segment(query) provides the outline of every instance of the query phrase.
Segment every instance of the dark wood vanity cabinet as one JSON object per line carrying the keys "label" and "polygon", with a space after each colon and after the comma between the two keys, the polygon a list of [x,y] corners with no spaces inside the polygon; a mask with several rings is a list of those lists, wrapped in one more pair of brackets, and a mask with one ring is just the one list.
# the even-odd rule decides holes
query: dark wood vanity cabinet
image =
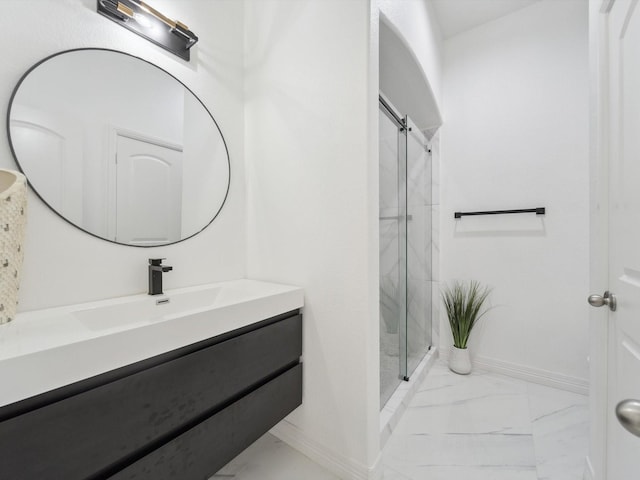
{"label": "dark wood vanity cabinet", "polygon": [[200,480],[208,478],[302,403],[302,319],[297,310],[230,332],[0,408],[0,480],[35,480],[160,479]]}

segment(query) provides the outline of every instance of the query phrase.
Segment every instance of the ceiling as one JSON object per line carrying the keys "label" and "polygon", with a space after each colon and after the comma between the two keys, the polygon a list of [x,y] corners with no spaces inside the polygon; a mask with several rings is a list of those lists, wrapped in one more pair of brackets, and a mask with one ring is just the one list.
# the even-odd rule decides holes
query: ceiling
{"label": "ceiling", "polygon": [[512,12],[531,5],[540,0],[428,0],[433,6],[444,38],[446,39],[465,31],[508,14]]}

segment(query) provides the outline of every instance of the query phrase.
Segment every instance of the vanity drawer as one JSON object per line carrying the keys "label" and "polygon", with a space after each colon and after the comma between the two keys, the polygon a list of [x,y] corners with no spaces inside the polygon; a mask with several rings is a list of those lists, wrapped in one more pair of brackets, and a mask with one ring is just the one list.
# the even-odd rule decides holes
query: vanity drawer
{"label": "vanity drawer", "polygon": [[[106,478],[161,445],[255,389],[298,362],[302,351],[301,315],[294,315],[238,335],[218,337],[187,347],[162,355],[160,363],[147,360],[141,363],[150,367],[130,374],[128,367],[124,367],[125,375],[114,379],[112,372],[62,388],[80,392],[51,402],[45,393],[43,404],[34,406],[28,399],[30,410],[0,422],[0,469],[3,478],[14,480],[77,480],[91,478]],[[101,377],[108,378],[106,383],[95,385]]]}
{"label": "vanity drawer", "polygon": [[202,480],[210,477],[293,410],[302,403],[302,365],[299,364],[226,408],[193,428],[110,478],[110,480],[139,480],[143,479],[164,480]]}

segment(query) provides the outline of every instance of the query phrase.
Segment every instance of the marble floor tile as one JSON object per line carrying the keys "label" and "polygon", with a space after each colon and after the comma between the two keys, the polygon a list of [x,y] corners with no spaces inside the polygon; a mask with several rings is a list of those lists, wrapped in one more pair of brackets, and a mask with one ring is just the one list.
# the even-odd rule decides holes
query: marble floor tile
{"label": "marble floor tile", "polygon": [[383,453],[386,480],[581,480],[587,451],[588,433],[587,397],[581,395],[555,389],[492,373],[477,371],[468,376],[455,375],[442,363],[437,363],[431,369],[384,448]]}
{"label": "marble floor tile", "polygon": [[528,467],[535,468],[535,458],[532,434],[428,434],[398,435],[394,432],[388,442],[384,452],[384,464],[399,472],[411,471],[416,467],[454,467],[458,466],[473,467],[493,467],[497,468],[518,467]]}
{"label": "marble floor tile", "polygon": [[325,480],[338,480],[340,479],[271,434],[266,434],[235,458],[212,477],[208,480]]}
{"label": "marble floor tile", "polygon": [[530,392],[529,396],[534,437],[534,444],[539,480],[582,480],[583,476],[585,457],[588,447],[588,402],[585,396],[542,386],[530,384],[529,388]]}
{"label": "marble floor tile", "polygon": [[383,475],[383,479],[386,480],[411,480],[406,476],[394,470],[387,466],[384,467]]}
{"label": "marble floor tile", "polygon": [[[455,375],[443,364],[439,361],[429,373],[428,379],[424,381],[413,401],[412,407],[440,407],[445,408],[471,404],[475,401],[480,401],[484,399],[496,399],[514,400],[513,407],[517,407],[525,413],[527,421],[530,420],[529,416],[528,393],[526,382],[497,375],[492,375],[485,372],[475,371],[470,375]],[[515,405],[522,399],[526,400],[526,405]],[[483,413],[487,412],[483,409]]]}
{"label": "marble floor tile", "polygon": [[398,427],[399,434],[427,433],[432,434],[531,434],[531,422],[526,384],[520,381],[478,372],[468,376],[455,375],[439,362],[431,370],[406,411]]}
{"label": "marble floor tile", "polygon": [[399,433],[412,434],[418,434],[424,432],[424,425],[428,425],[429,434],[466,434],[471,435],[484,434],[488,435],[509,434],[531,434],[531,425],[528,409],[528,400],[526,395],[514,394],[478,394],[466,399],[457,400],[448,404],[439,404],[420,406],[410,405],[405,413],[401,422],[398,427]]}
{"label": "marble floor tile", "polygon": [[535,467],[503,467],[488,466],[470,467],[458,466],[436,467],[427,467],[417,466],[404,474],[396,471],[390,468],[385,468],[383,479],[386,480],[537,480],[536,470]]}

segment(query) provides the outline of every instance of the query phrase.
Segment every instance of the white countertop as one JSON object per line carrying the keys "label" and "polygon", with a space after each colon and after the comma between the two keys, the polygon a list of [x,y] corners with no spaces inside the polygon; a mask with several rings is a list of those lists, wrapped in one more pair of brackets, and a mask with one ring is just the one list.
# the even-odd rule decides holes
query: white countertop
{"label": "white countertop", "polygon": [[[245,279],[166,291],[164,296],[151,296],[144,294],[69,306],[19,313],[13,322],[0,326],[0,406],[5,405],[221,334],[303,307],[303,290],[297,287]],[[156,301],[165,297],[171,300],[169,304],[156,306]]]}

